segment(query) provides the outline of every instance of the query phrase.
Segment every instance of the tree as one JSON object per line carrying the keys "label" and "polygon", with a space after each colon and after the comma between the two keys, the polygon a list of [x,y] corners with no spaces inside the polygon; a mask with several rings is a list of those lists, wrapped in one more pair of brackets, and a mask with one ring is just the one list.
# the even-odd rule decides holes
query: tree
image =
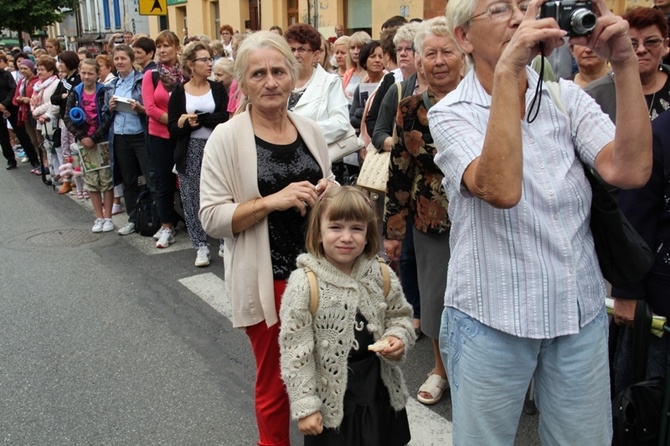
{"label": "tree", "polygon": [[27,32],[31,34],[38,30],[55,23],[62,21],[63,17],[61,12],[61,8],[77,9],[80,0],[0,0],[0,28],[8,29],[17,32],[21,43],[21,37],[23,32]]}

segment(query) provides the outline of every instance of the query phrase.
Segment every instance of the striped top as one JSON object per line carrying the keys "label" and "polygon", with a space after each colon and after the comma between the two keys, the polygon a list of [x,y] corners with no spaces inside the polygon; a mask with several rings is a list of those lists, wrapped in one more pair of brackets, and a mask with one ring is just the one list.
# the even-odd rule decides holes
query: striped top
{"label": "striped top", "polygon": [[[481,154],[491,105],[491,96],[483,89],[472,69],[458,87],[429,111],[430,128],[438,153],[434,160],[446,176],[443,180],[449,201],[449,215],[452,221],[451,254],[444,305],[455,307],[488,326],[519,337],[542,339],[577,333],[580,327],[589,323],[603,306],[605,295],[604,282],[596,257],[589,225],[591,190],[578,157],[592,166],[598,152],[614,138],[614,125],[593,100],[573,83],[561,80],[561,95],[570,119],[556,108],[547,89],[543,86],[541,106],[537,119],[531,124],[521,120],[523,148],[522,200],[512,209],[497,209],[470,194],[462,185],[463,174],[468,165]],[[526,111],[530,108],[538,77],[534,71],[527,69]]]}

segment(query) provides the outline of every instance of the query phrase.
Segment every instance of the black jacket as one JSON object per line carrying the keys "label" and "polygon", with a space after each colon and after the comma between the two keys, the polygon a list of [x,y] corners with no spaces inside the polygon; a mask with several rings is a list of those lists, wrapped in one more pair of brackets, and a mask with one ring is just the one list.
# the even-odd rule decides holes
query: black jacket
{"label": "black jacket", "polygon": [[228,97],[226,90],[221,83],[208,80],[210,85],[215,104],[215,111],[212,113],[204,113],[199,117],[200,126],[196,127],[191,127],[187,120],[182,128],[178,128],[178,120],[182,114],[187,113],[186,108],[186,98],[183,84],[177,85],[170,96],[168,107],[168,129],[172,137],[177,139],[174,157],[177,171],[181,173],[185,172],[187,150],[191,132],[202,126],[213,129],[219,124],[227,121],[229,116],[227,111]]}
{"label": "black jacket", "polygon": [[0,70],[0,103],[10,110],[16,108],[12,101],[16,87],[16,83],[10,71],[4,70]]}

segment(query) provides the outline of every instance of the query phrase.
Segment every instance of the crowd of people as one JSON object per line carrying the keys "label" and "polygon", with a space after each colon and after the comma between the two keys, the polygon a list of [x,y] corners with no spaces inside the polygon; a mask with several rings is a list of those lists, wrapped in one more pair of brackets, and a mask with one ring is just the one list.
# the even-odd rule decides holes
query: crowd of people
{"label": "crowd of people", "polygon": [[[329,39],[308,23],[244,34],[222,25],[218,40],[163,31],[154,38],[128,33],[113,36],[104,54],[63,51],[57,39],[47,39],[45,47],[0,54],[0,143],[10,171],[24,162],[59,190],[92,201],[95,216],[92,232],[136,233],[139,190],[150,189],[161,226],[154,235],[157,248],[170,248],[176,233],[175,194],[181,198],[183,216],[199,268],[210,264],[209,237],[218,240],[235,326],[246,330],[256,362],[255,407],[261,445],[289,445],[289,422],[294,418],[309,445],[406,445],[411,437],[405,406],[409,394],[400,367],[417,338],[425,334],[432,341],[434,361],[423,384],[415,391],[417,400],[429,406],[452,394],[454,445],[512,445],[528,385],[535,380],[542,444],[610,445],[612,436],[605,285],[595,253],[589,222],[591,190],[583,170],[586,165],[619,191],[621,207],[657,255],[650,277],[629,288],[613,288],[615,323],[631,328],[637,299],[646,299],[656,313],[669,317],[666,228],[669,179],[665,167],[670,101],[668,10],[635,6],[620,17],[609,11],[604,0],[593,0],[596,25],[589,34],[569,37],[553,18],[538,18],[538,2],[516,1],[450,0],[444,17],[409,22],[400,15],[385,21],[378,40],[361,30],[348,35],[340,24]],[[386,194],[375,195],[350,186],[369,148],[391,153]],[[616,361],[616,390],[629,384],[630,332],[622,331]],[[332,163],[327,147],[355,131],[363,149]],[[654,340],[648,373],[664,374],[670,362],[669,340]],[[129,220],[118,230],[110,217],[125,207]],[[550,63],[538,74],[530,65],[538,56]],[[540,79],[558,82],[557,97]]]}

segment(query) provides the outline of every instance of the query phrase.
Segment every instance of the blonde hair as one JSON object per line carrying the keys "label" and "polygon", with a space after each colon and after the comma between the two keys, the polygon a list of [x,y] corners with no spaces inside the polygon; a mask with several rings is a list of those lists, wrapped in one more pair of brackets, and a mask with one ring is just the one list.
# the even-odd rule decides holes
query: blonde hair
{"label": "blonde hair", "polygon": [[360,65],[360,63],[355,63],[351,57],[349,49],[351,46],[362,47],[367,43],[372,40],[371,36],[367,33],[363,31],[359,31],[352,34],[349,38],[348,42],[347,55],[347,67],[352,68],[358,68]]}
{"label": "blonde hair", "polygon": [[340,187],[332,187],[321,196],[310,213],[306,238],[306,250],[311,254],[317,257],[325,257],[325,252],[320,238],[321,232],[321,217],[325,215],[330,220],[361,221],[366,223],[366,246],[361,254],[370,259],[375,257],[379,249],[379,238],[377,230],[377,221],[376,214],[368,198],[360,189],[350,186],[342,186]]}

